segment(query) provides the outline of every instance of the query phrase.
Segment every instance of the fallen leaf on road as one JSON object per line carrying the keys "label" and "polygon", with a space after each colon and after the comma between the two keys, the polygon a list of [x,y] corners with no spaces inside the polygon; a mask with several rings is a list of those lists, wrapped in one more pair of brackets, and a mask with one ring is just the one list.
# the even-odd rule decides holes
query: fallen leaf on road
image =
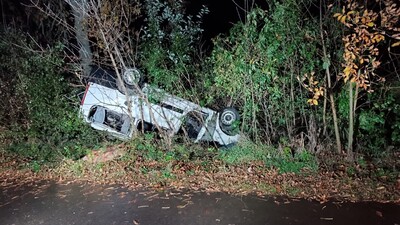
{"label": "fallen leaf on road", "polygon": [[327,221],[333,221],[334,219],[330,217],[329,218],[327,217],[322,217],[319,219]]}
{"label": "fallen leaf on road", "polygon": [[146,200],[149,200],[153,198],[158,196],[160,194],[154,194],[154,195],[147,197]]}

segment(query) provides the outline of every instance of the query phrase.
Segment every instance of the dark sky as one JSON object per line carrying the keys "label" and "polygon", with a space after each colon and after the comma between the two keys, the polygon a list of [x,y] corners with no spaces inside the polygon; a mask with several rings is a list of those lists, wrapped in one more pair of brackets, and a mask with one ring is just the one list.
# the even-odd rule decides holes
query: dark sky
{"label": "dark sky", "polygon": [[[198,12],[202,5],[207,6],[210,12],[204,19],[204,27],[206,30],[208,36],[214,36],[222,32],[223,33],[227,32],[232,26],[233,24],[242,19],[244,19],[244,11],[246,8],[249,9],[253,6],[254,7],[257,5],[265,9],[267,5],[267,0],[186,0],[187,7],[188,11],[192,14]],[[22,4],[26,5],[30,5],[30,0],[0,0],[1,5],[2,9],[1,8],[0,14],[5,14],[9,17],[16,16],[24,16],[24,7]]]}
{"label": "dark sky", "polygon": [[[186,0],[185,2],[189,14],[197,14],[202,6],[203,5],[207,6],[210,12],[203,19],[203,25],[204,31],[202,39],[205,45],[211,44],[210,39],[220,34],[227,34],[232,26],[239,21],[244,20],[245,16],[245,10],[249,10],[253,7],[260,6],[258,7],[267,8],[267,0]],[[26,8],[22,4],[29,5],[31,0],[0,0],[1,6],[0,14],[6,14],[4,15],[0,15],[3,21],[0,22],[13,23],[29,27],[21,28],[24,30],[28,28],[29,31],[36,30],[36,27],[31,27],[32,23],[28,21],[25,12]]]}
{"label": "dark sky", "polygon": [[258,6],[266,9],[267,5],[266,0],[189,0],[188,8],[189,12],[198,11],[201,6],[203,5],[207,6],[210,12],[204,19],[203,24],[205,30],[204,37],[205,39],[209,39],[221,33],[227,33],[233,24],[244,19],[245,15],[244,10],[253,7]]}

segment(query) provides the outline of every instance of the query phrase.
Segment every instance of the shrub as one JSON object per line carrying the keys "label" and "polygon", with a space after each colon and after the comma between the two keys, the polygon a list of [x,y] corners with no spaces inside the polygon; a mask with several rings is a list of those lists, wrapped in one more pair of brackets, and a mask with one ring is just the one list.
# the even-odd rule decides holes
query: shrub
{"label": "shrub", "polygon": [[1,79],[9,82],[5,94],[16,96],[8,101],[1,101],[2,114],[9,112],[9,120],[0,122],[8,129],[6,138],[12,142],[9,150],[33,159],[50,161],[63,156],[75,158],[80,157],[84,152],[84,145],[94,145],[98,140],[98,135],[92,135],[92,131],[78,118],[78,109],[72,104],[78,101],[77,97],[71,96],[72,90],[68,85],[62,70],[64,65],[61,45],[46,49],[34,48],[25,38],[24,34],[11,31],[3,32],[3,37],[0,43],[0,52],[2,61],[1,70]]}
{"label": "shrub", "polygon": [[399,122],[400,114],[399,110],[400,106],[395,100],[393,95],[389,92],[378,91],[367,95],[366,105],[360,111],[358,119],[359,123],[358,143],[359,143],[363,152],[371,155],[378,155],[384,152],[389,145],[399,145],[400,121]]}
{"label": "shrub", "polygon": [[305,74],[318,73],[322,68],[322,62],[318,60],[316,39],[317,35],[314,24],[305,20],[302,11],[302,4],[295,1],[287,1],[280,3],[276,2],[271,3],[269,12],[259,9],[255,9],[249,13],[245,23],[239,23],[233,27],[228,37],[219,37],[216,41],[209,63],[213,64],[213,73],[215,85],[214,94],[226,100],[226,96],[231,96],[234,104],[239,105],[242,110],[243,130],[256,140],[262,139],[269,143],[277,143],[280,136],[288,136],[290,140],[301,131],[301,127],[306,127],[311,115],[317,113],[305,104],[309,96],[306,89],[302,87],[301,79]]}

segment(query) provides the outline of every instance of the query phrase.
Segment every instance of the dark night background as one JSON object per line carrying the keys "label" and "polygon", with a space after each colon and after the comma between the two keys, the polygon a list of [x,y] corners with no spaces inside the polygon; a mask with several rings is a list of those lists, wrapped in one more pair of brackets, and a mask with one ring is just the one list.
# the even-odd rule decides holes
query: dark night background
{"label": "dark night background", "polygon": [[[209,44],[211,39],[220,34],[226,34],[233,25],[239,21],[243,21],[245,17],[245,11],[255,7],[267,8],[267,1],[263,0],[240,0],[236,1],[230,0],[189,0],[184,3],[189,14],[196,14],[202,6],[207,6],[210,12],[204,17],[203,22],[204,33],[202,39],[207,44]],[[37,32],[37,25],[32,19],[36,18],[39,16],[37,11],[30,7],[31,3],[29,0],[1,0],[1,21],[4,25],[8,24],[19,28],[25,31],[33,32]]]}

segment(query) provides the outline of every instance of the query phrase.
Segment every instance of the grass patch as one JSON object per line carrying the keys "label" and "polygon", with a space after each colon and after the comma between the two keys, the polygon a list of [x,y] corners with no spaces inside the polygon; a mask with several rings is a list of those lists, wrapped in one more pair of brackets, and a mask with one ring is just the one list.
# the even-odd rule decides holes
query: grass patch
{"label": "grass patch", "polygon": [[271,153],[273,149],[266,146],[260,146],[252,142],[241,142],[231,148],[223,149],[219,152],[218,157],[220,159],[224,162],[231,165],[239,165],[259,161],[265,162],[271,158]]}
{"label": "grass patch", "polygon": [[231,148],[223,150],[219,153],[218,158],[229,165],[258,164],[261,162],[266,166],[276,169],[281,173],[300,173],[305,171],[312,172],[316,172],[318,169],[318,165],[316,157],[312,154],[305,150],[295,154],[292,154],[292,152],[289,148],[285,148],[280,151],[278,149],[268,146],[251,142],[243,142]]}

